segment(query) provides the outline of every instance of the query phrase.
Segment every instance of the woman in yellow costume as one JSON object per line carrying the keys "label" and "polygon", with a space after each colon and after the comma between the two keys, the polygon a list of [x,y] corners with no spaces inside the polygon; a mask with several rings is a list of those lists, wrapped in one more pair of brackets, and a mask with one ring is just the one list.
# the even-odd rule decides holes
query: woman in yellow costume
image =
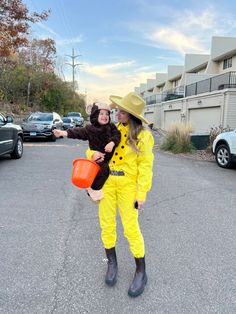
{"label": "woman in yellow costume", "polygon": [[[118,267],[115,248],[116,242],[116,208],[118,208],[124,230],[124,234],[129,243],[130,249],[135,259],[136,269],[133,281],[130,286],[128,292],[129,296],[135,297],[141,294],[144,290],[147,280],[147,276],[145,266],[145,250],[143,237],[139,226],[138,219],[139,211],[142,207],[146,199],[146,193],[150,190],[152,181],[152,175],[153,155],[152,151],[154,142],[153,137],[150,131],[142,126],[142,122],[148,124],[148,121],[141,115],[145,104],[143,99],[138,94],[131,92],[124,97],[116,96],[109,96],[113,107],[119,108],[117,114],[118,122],[117,128],[121,133],[121,139],[120,143],[115,150],[112,158],[109,163],[110,170],[110,174],[105,184],[102,189],[104,195],[103,199],[99,201],[99,217],[101,229],[101,236],[108,261],[108,266],[105,278],[106,285],[112,286],[116,283]],[[87,156],[95,160],[100,157],[101,162],[105,156],[100,152],[88,151]]]}

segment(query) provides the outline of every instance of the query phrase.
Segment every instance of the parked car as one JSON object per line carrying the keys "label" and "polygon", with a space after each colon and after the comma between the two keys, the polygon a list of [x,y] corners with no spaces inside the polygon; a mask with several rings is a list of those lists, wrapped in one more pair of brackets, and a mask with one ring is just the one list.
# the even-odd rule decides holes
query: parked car
{"label": "parked car", "polygon": [[7,154],[10,154],[12,158],[17,159],[21,158],[23,154],[23,132],[21,127],[20,126],[13,123],[13,119],[10,115],[5,117],[1,112],[0,114],[0,156]]}
{"label": "parked car", "polygon": [[223,168],[230,168],[235,161],[236,163],[236,130],[228,132],[224,132],[218,135],[213,142],[213,152],[215,155],[216,161],[219,166]]}
{"label": "parked car", "polygon": [[64,130],[68,130],[66,129],[72,128],[76,126],[76,124],[73,118],[71,117],[63,117],[62,119],[63,123],[62,127]]}
{"label": "parked car", "polygon": [[72,117],[74,120],[76,124],[76,126],[83,127],[84,125],[84,119],[81,114],[80,112],[69,112],[67,115],[67,117]]}
{"label": "parked car", "polygon": [[22,125],[24,136],[25,139],[46,138],[53,140],[51,141],[56,141],[56,138],[52,131],[55,129],[62,129],[63,122],[60,116],[60,115],[55,112],[35,112],[28,116],[28,118],[24,119]]}

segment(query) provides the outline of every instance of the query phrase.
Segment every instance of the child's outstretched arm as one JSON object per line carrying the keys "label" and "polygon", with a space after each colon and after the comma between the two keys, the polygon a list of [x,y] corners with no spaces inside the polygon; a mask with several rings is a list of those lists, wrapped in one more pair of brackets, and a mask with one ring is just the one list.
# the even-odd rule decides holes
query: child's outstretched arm
{"label": "child's outstretched arm", "polygon": [[53,132],[56,137],[62,137],[60,136],[67,137],[67,131],[60,130],[58,129],[54,129]]}

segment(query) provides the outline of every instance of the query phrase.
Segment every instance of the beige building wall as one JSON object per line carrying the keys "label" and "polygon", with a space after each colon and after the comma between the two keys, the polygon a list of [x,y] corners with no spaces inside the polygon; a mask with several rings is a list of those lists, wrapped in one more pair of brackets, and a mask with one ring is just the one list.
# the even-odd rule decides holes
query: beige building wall
{"label": "beige building wall", "polygon": [[173,89],[179,86],[180,86],[181,78],[181,77],[177,79],[176,79],[172,81],[171,80],[172,87],[171,88]]}
{"label": "beige building wall", "polygon": [[218,69],[219,73],[218,71],[219,74],[228,72],[232,71],[236,71],[236,53],[233,57],[232,55],[232,67],[231,67],[224,69],[223,68],[224,59],[219,62],[218,63]]}
{"label": "beige building wall", "polygon": [[[165,129],[174,121],[188,122],[192,123],[196,133],[208,133],[211,127],[222,125],[224,127],[236,128],[236,89],[224,89],[207,93],[155,104],[146,106],[144,114],[149,121],[154,122],[156,126]],[[156,81],[153,79],[147,80],[147,84],[140,84],[139,91],[141,95],[149,96],[155,94],[160,94],[178,86],[184,86],[201,81],[216,75],[222,74],[227,72],[236,71],[236,38],[230,37],[212,37],[211,50],[210,55],[186,54],[184,66],[168,66],[168,73],[156,73]],[[232,66],[223,70],[224,58],[232,57]]]}
{"label": "beige building wall", "polygon": [[214,76],[215,75],[210,74],[200,73],[186,73],[185,78],[184,86],[188,85],[204,80]]}
{"label": "beige building wall", "polygon": [[228,89],[221,91],[216,91],[195,96],[192,96],[180,99],[163,102],[161,104],[161,114],[160,112],[161,121],[156,121],[154,115],[152,119],[155,121],[155,126],[167,131],[171,124],[177,121],[180,121],[184,123],[190,123],[193,127],[193,133],[198,134],[209,134],[211,128],[221,126],[225,127],[236,128],[236,89]]}
{"label": "beige building wall", "polygon": [[[184,66],[178,65],[168,65],[168,69],[167,73],[156,73],[156,79],[148,79],[146,84],[144,83],[140,84],[139,88],[139,92],[142,96],[145,91],[153,92],[153,93],[170,90],[174,88],[174,86],[181,86],[188,84],[185,78],[187,74],[192,73],[201,75],[206,74],[213,76],[219,74],[231,71],[236,71],[236,37],[225,37],[213,36],[211,44],[211,54],[186,54]],[[232,67],[223,70],[223,60],[232,56]],[[178,81],[176,85],[176,80]],[[163,86],[163,88],[159,86]]]}
{"label": "beige building wall", "polygon": [[212,37],[211,46],[211,59],[215,61],[220,60],[221,60],[226,57],[232,55],[234,55],[236,51],[236,37],[228,37],[214,36]]}
{"label": "beige building wall", "polygon": [[222,126],[223,124],[226,128],[228,126],[236,129],[236,89],[233,91],[227,92],[224,94],[225,100],[225,108],[223,116],[223,121]]}
{"label": "beige building wall", "polygon": [[156,126],[160,126],[161,124],[161,118],[162,120],[161,113],[161,103],[157,104],[155,104],[146,106],[144,112],[144,116],[149,122],[154,124]]}
{"label": "beige building wall", "polygon": [[211,59],[208,63],[207,67],[205,71],[206,74],[212,74],[217,75],[219,72],[219,67],[218,62],[216,62],[212,60]]}
{"label": "beige building wall", "polygon": [[196,72],[198,74],[204,74],[206,70],[206,67],[203,68]]}

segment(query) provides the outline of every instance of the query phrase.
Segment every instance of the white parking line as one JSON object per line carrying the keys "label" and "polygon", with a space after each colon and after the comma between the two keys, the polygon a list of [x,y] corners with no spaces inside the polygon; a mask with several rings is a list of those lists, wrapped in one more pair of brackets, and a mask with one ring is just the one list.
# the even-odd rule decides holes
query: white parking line
{"label": "white parking line", "polygon": [[62,144],[54,144],[38,143],[24,143],[24,146],[34,147],[38,146],[36,147],[70,147],[77,146],[75,147],[83,146],[87,146],[87,144],[78,144],[74,145]]}

